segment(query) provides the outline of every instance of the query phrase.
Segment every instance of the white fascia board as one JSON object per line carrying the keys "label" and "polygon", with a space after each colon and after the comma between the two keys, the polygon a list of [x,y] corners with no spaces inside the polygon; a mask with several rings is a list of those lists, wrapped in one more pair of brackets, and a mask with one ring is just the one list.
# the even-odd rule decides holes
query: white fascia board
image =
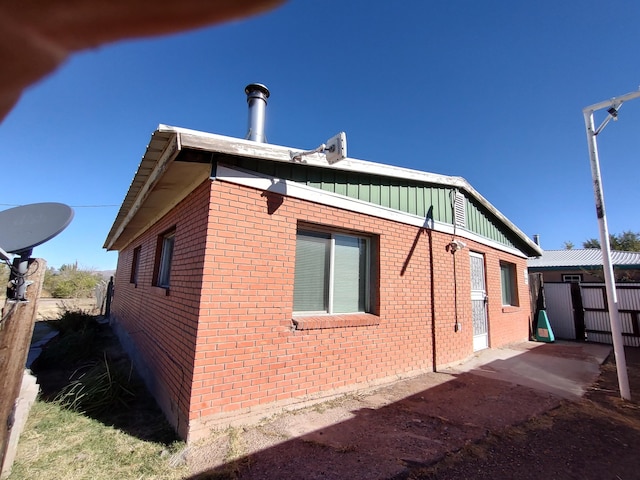
{"label": "white fascia board", "polygon": [[[533,241],[477,191],[462,177],[442,175],[357,159],[347,158],[334,164],[328,164],[325,154],[316,153],[303,156],[302,164],[336,170],[384,176],[440,185],[458,189],[466,192],[489,211],[526,244],[541,256],[542,250]],[[301,149],[257,142],[187,129],[159,124],[158,131],[175,132],[178,136],[182,148],[192,148],[238,156],[289,163],[296,163],[291,157],[291,152],[297,152]]]}
{"label": "white fascia board", "polygon": [[478,235],[463,228],[436,221],[429,221],[424,217],[406,213],[364,201],[322,190],[302,184],[269,176],[218,165],[215,179],[221,181],[253,188],[262,191],[267,191],[286,196],[359,213],[414,226],[421,227],[467,239],[522,258],[528,258],[519,250],[499,243]]}
{"label": "white fascia board", "polygon": [[437,174],[357,159],[347,158],[334,164],[328,164],[325,154],[317,153],[305,155],[302,160],[292,160],[291,152],[300,152],[298,148],[289,147],[257,142],[165,125],[159,125],[158,130],[168,132],[174,132],[180,135],[182,148],[192,148],[245,157],[290,163],[302,163],[306,165],[315,166],[336,170],[371,174],[445,185],[475,192],[464,178]]}
{"label": "white fascia board", "polygon": [[[154,187],[165,173],[171,163],[177,156],[181,148],[179,135],[172,135],[166,142],[165,147],[161,155],[150,174],[148,174],[145,182],[137,193],[134,201],[124,217],[120,221],[114,232],[110,233],[103,247],[109,251],[132,219],[138,212]],[[131,193],[130,189],[127,195]]]}

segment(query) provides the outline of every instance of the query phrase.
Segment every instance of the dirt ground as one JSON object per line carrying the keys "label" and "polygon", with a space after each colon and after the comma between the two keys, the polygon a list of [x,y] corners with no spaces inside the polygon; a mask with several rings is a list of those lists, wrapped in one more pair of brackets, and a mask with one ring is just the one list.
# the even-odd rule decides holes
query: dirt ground
{"label": "dirt ground", "polygon": [[38,311],[36,320],[56,319],[65,310],[81,310],[90,313],[98,313],[98,309],[95,298],[62,299],[50,298],[40,298],[38,301]]}
{"label": "dirt ground", "polygon": [[[615,366],[612,354],[602,367],[600,376],[581,400],[569,401],[556,395],[470,372],[425,374],[410,381],[402,381],[354,395],[347,395],[294,411],[274,413],[253,422],[222,428],[204,440],[187,446],[181,456],[190,469],[190,480],[219,479],[444,479],[548,478],[559,479],[639,479],[637,456],[640,439],[640,349],[626,349],[631,390],[636,393],[632,402],[619,399]],[[160,413],[141,404],[116,419],[99,419],[141,438],[158,435],[153,421]],[[56,371],[41,371],[37,377],[46,392],[55,379]],[[536,350],[569,356],[581,348],[551,347]],[[118,347],[109,340],[109,349]]]}
{"label": "dirt ground", "polygon": [[[302,478],[307,479],[485,479],[507,478],[530,479],[625,479],[640,478],[637,469],[637,452],[640,447],[640,402],[624,402],[618,398],[615,365],[610,357],[602,368],[602,374],[583,399],[576,401],[564,400],[554,395],[469,373],[461,373],[453,379],[440,374],[428,374],[422,379],[423,391],[398,392],[405,382],[386,387],[367,395],[347,397],[311,407],[302,411],[264,419],[257,425],[226,429],[200,445],[191,445],[186,455],[195,479],[221,478],[250,479]],[[627,356],[632,390],[640,392],[640,350],[629,348]],[[384,399],[405,395],[404,399],[387,403]]]}
{"label": "dirt ground", "polygon": [[617,375],[613,353],[602,367],[599,379],[579,402],[564,402],[555,408],[522,424],[491,432],[481,441],[467,445],[457,452],[449,453],[441,460],[425,468],[417,468],[405,478],[416,479],[491,479],[502,478],[535,479],[544,478],[567,479],[607,479],[624,480],[640,478],[638,455],[640,447],[640,348],[627,348],[625,352],[633,401],[623,401],[619,396]]}

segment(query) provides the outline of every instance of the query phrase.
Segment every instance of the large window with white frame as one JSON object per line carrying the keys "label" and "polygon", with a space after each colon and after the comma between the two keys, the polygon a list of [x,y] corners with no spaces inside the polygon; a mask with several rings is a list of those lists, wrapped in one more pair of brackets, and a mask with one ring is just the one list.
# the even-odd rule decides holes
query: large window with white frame
{"label": "large window with white frame", "polygon": [[331,314],[369,312],[371,303],[371,238],[350,234],[299,229],[297,233],[294,290],[294,314]]}

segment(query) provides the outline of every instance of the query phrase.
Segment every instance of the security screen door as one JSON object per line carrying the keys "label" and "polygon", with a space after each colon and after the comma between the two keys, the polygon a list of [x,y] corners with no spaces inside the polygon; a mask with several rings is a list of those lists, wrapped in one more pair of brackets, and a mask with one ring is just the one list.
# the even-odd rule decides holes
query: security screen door
{"label": "security screen door", "polygon": [[476,351],[488,348],[488,333],[487,310],[487,300],[484,263],[484,255],[470,251],[471,281],[472,319],[473,327],[473,350]]}

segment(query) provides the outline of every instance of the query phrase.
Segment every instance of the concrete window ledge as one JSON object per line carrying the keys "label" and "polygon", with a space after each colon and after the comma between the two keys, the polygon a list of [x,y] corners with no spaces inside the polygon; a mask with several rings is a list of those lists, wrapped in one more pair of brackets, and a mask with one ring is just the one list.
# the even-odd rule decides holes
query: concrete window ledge
{"label": "concrete window ledge", "polygon": [[520,307],[514,306],[503,306],[502,308],[502,312],[505,313],[513,313],[518,312],[520,311]]}
{"label": "concrete window ledge", "polygon": [[326,329],[331,328],[354,327],[380,325],[380,317],[372,314],[362,313],[357,314],[327,315],[299,316],[295,316],[292,321],[296,330]]}

